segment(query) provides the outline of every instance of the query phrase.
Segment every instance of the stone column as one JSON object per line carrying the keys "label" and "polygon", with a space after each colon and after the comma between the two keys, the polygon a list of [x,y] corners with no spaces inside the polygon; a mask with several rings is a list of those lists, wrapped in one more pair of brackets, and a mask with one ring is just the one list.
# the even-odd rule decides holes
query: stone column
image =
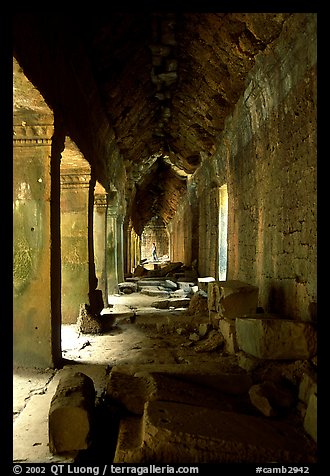
{"label": "stone column", "polygon": [[61,196],[61,229],[62,251],[62,315],[63,323],[69,324],[76,323],[79,315],[80,304],[87,302],[89,290],[89,261],[88,238],[88,212],[89,190],[90,173],[79,169],[71,172],[67,171],[61,173],[61,183],[62,187]]}
{"label": "stone column", "polygon": [[124,260],[125,272],[129,274],[130,273],[131,273],[133,268],[134,254],[134,243],[132,233],[132,225],[130,221],[125,227],[126,229],[124,234],[126,238],[125,242],[126,244],[126,251],[124,256]]}
{"label": "stone column", "polygon": [[118,293],[118,285],[117,262],[118,259],[117,254],[117,207],[108,206],[107,212],[106,235],[106,258],[107,278],[107,282],[108,290],[109,294]]}
{"label": "stone column", "polygon": [[123,226],[124,220],[123,216],[119,215],[118,217],[117,215],[117,272],[118,282],[123,282],[124,280],[124,249]]}
{"label": "stone column", "polygon": [[141,237],[135,233],[135,238],[136,236],[135,243],[135,255],[134,268],[135,268],[140,264],[141,258]]}
{"label": "stone column", "polygon": [[104,300],[104,306],[108,307],[108,288],[107,275],[106,252],[107,215],[107,195],[105,191],[104,193],[96,193],[94,197],[94,247],[95,271],[98,282],[98,287],[102,292]]}
{"label": "stone column", "polygon": [[[52,368],[59,366],[61,362],[61,349],[60,336],[61,310],[57,302],[60,295],[60,258],[59,223],[59,172],[60,154],[64,146],[64,136],[61,131],[55,133],[53,115],[43,118],[34,116],[23,121],[14,115],[13,166],[13,312],[13,351],[14,365],[21,365],[25,367]],[[55,138],[56,148],[52,147],[52,137]]]}

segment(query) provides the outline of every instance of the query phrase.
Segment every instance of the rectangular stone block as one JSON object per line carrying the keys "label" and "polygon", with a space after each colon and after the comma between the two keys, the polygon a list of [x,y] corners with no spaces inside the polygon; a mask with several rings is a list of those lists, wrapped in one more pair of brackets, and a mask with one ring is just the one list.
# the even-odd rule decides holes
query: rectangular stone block
{"label": "rectangular stone block", "polygon": [[237,352],[238,348],[236,340],[236,332],[235,321],[233,320],[221,319],[219,322],[219,329],[224,338],[225,342],[225,349],[228,353],[233,354]]}
{"label": "rectangular stone block", "polygon": [[312,437],[315,442],[317,442],[317,395],[315,394],[311,394],[309,400],[304,420],[304,427],[307,433]]}
{"label": "rectangular stone block", "polygon": [[216,281],[208,283],[208,305],[209,311],[215,311],[223,316],[223,318],[232,319],[239,317],[255,314],[258,303],[258,287],[236,280],[230,280],[226,281]]}
{"label": "rectangular stone block", "polygon": [[238,347],[245,352],[261,359],[277,359],[300,360],[309,359],[316,354],[317,346],[317,337],[315,327],[310,323],[285,319],[236,318],[236,336]]}

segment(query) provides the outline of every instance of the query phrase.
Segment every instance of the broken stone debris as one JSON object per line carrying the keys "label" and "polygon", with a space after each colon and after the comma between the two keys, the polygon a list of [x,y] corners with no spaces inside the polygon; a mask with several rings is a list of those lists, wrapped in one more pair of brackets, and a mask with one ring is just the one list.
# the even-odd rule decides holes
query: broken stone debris
{"label": "broken stone debris", "polygon": [[[241,342],[241,335],[245,325],[240,322],[258,321],[262,327],[265,321],[282,321],[282,327],[287,320],[281,316],[257,313],[258,295],[258,288],[238,281],[224,282],[217,282],[210,280],[207,284],[207,290],[212,289],[212,296],[201,289],[187,299],[189,303],[188,312],[200,311],[207,316],[208,322],[196,326],[188,337],[196,352],[208,352],[225,349],[226,353],[238,355],[238,366],[251,374],[263,362],[267,359],[263,353],[249,353]],[[146,458],[156,462],[164,450],[155,440],[150,444],[145,441],[151,435],[144,435],[147,415],[146,408],[154,401],[171,401],[171,397],[162,390],[159,380],[145,370],[124,378],[128,381],[123,385],[123,377],[117,374],[117,387],[112,375],[112,389],[108,388],[109,395],[116,398],[132,413],[141,416],[133,421],[138,433],[133,437],[127,435],[131,424],[130,419],[124,418],[121,423],[120,432],[117,445],[117,457],[121,459],[120,453],[125,446],[125,456],[122,456],[123,462],[141,462]],[[294,394],[288,389],[271,380],[263,380],[253,384],[250,379],[244,390],[251,406],[263,416],[272,419],[293,408],[297,402]],[[301,383],[301,391],[304,395],[306,409],[303,415],[303,427],[316,443],[316,413],[317,393],[305,384]],[[133,281],[140,290],[156,287],[158,291],[165,291],[171,296],[179,291],[188,290],[188,286],[179,287],[177,279],[163,279],[149,277]],[[196,451],[186,456],[200,462],[204,460],[204,445]],[[204,386],[208,376],[198,374],[194,376],[194,384]],[[172,395],[175,400],[181,400],[190,405],[182,396],[178,397],[178,388],[168,381],[169,387],[176,388]],[[184,436],[182,445],[185,447],[192,443],[196,446],[195,437],[190,441],[190,435]],[[171,299],[159,300],[159,307],[165,309],[171,306]],[[180,375],[181,384],[191,384],[192,375]],[[187,333],[185,328],[177,326],[170,331],[178,333]],[[278,354],[271,352],[268,360],[278,360]],[[275,456],[268,456],[284,461],[285,457],[280,452]],[[120,386],[124,389],[133,388],[132,392],[128,392],[123,395]],[[220,461],[227,461],[228,455],[221,454]],[[177,456],[169,455],[169,461],[173,462]],[[237,323],[241,332],[237,338]],[[248,457],[243,456],[241,461],[249,461]],[[128,440],[132,448],[127,452]],[[225,390],[221,388],[220,394],[224,395]],[[217,317],[213,322],[210,316]],[[179,423],[183,428],[186,422]],[[122,438],[126,434],[126,443]],[[189,285],[190,292],[194,287]],[[235,462],[240,461],[235,456]],[[226,412],[231,410],[228,406]],[[216,321],[218,326],[213,326]],[[221,444],[221,448],[227,445]],[[291,357],[296,359],[297,355]]]}

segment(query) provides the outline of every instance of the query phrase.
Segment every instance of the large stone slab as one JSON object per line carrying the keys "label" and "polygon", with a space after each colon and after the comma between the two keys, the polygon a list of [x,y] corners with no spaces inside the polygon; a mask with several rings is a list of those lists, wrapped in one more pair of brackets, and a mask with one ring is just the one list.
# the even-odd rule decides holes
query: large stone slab
{"label": "large stone slab", "polygon": [[236,280],[229,280],[225,281],[216,281],[208,283],[208,307],[209,311],[214,311],[223,317],[223,318],[232,319],[249,315],[255,313],[258,303],[258,287],[252,285],[247,283]]}
{"label": "large stone slab", "polygon": [[[248,402],[247,394],[241,399],[237,398],[233,399],[228,393],[224,393],[217,389],[198,384],[187,379],[180,379],[176,376],[169,374],[139,372],[134,375],[125,374],[119,371],[114,367],[111,372],[109,381],[106,389],[107,395],[125,407],[131,414],[142,415],[144,411],[145,402],[156,400],[181,402],[193,405],[197,402],[203,402],[203,406],[230,411],[240,407],[244,398]],[[228,391],[228,384],[223,386]]]}
{"label": "large stone slab", "polygon": [[169,297],[169,291],[164,288],[160,286],[151,286],[147,285],[149,286],[142,286],[140,289],[140,293],[143,294],[156,297],[156,296],[163,297]]}
{"label": "large stone slab", "polygon": [[295,321],[286,319],[236,318],[236,336],[238,347],[245,352],[261,359],[278,359],[299,360],[310,359],[316,354],[317,348],[317,339],[316,330],[311,323]]}
{"label": "large stone slab", "polygon": [[[136,463],[143,462],[176,463],[257,463],[261,464],[272,462],[293,464],[305,464],[315,462],[315,449],[299,428],[295,428],[283,422],[266,420],[260,417],[181,403],[160,401],[148,401],[145,406],[143,418],[143,424],[139,424],[139,420],[135,419],[130,422],[126,420],[123,426],[125,431],[120,433],[113,463]],[[134,425],[136,438],[133,442],[131,436],[125,439],[125,434],[128,436],[132,434],[129,430],[130,423]]]}
{"label": "large stone slab", "polygon": [[217,366],[201,365],[153,364],[140,365],[114,366],[111,371],[106,393],[112,398],[120,402],[132,413],[141,414],[146,401],[159,399],[189,401],[189,403],[203,401],[208,406],[215,402],[219,405],[224,399],[221,395],[246,395],[252,383],[252,378],[245,373],[224,373],[218,370]]}

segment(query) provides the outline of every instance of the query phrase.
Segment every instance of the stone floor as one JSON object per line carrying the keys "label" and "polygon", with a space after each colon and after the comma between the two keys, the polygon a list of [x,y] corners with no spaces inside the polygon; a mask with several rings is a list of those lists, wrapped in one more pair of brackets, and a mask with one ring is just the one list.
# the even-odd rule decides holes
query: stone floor
{"label": "stone floor", "polygon": [[[238,367],[235,356],[198,348],[199,324],[204,317],[191,315],[183,308],[158,309],[154,307],[155,297],[136,293],[109,296],[109,303],[113,306],[111,312],[117,315],[113,328],[101,335],[79,333],[76,325],[62,325],[62,352],[66,363],[61,370],[14,369],[13,378],[13,461],[26,463],[73,462],[88,456],[76,454],[54,456],[48,450],[48,415],[50,403],[61,377],[67,372],[80,371],[92,378],[99,400],[108,391],[110,374],[118,377],[120,398],[132,411],[118,429],[118,450],[113,447],[109,462],[140,463],[144,461],[156,461],[160,457],[165,457],[164,462],[175,462],[174,454],[178,446],[177,434],[181,434],[181,447],[192,445],[197,447],[194,457],[204,462],[221,447],[225,447],[228,454],[234,460],[249,447],[245,461],[258,460],[258,448],[275,458],[282,454],[281,444],[288,445],[288,440],[283,440],[284,427],[274,430],[275,425],[259,415],[246,400],[234,397],[219,400],[219,388],[214,387],[212,392],[203,371],[216,375],[219,385],[235,388],[235,383],[231,376],[241,375],[244,382],[245,372]],[[135,401],[140,395],[129,394],[129,384],[126,388],[122,382],[136,381],[136,377],[145,378],[146,373],[152,376],[155,394],[144,415],[142,410],[134,413]],[[310,451],[312,461],[315,449],[311,441],[300,435],[297,439],[291,435],[291,440],[296,439],[292,453],[301,455]],[[150,435],[141,433],[141,428],[150,428],[151,433],[159,434],[158,447],[149,453],[144,449],[153,446],[146,442]],[[255,435],[254,446],[249,445],[248,430],[244,436],[240,429],[255,425],[261,423]],[[219,422],[218,429],[213,435],[200,424],[207,418]],[[186,377],[187,373],[193,375],[185,385],[169,379],[176,373]],[[207,451],[199,448],[205,437],[210,447]],[[170,416],[166,421],[159,419],[159,412],[165,412]],[[182,458],[190,459],[191,454],[183,451]],[[289,449],[281,461],[287,461],[290,456]],[[290,435],[292,428],[285,427],[286,435]],[[229,381],[221,381],[222,375],[230,377]],[[278,449],[277,453],[269,450],[270,446]],[[133,439],[134,427],[138,432]],[[122,435],[132,434],[128,439]],[[110,394],[116,386],[114,382]],[[264,441],[269,437],[269,445]],[[192,407],[194,415],[190,417]],[[205,323],[209,317],[204,316]]]}

